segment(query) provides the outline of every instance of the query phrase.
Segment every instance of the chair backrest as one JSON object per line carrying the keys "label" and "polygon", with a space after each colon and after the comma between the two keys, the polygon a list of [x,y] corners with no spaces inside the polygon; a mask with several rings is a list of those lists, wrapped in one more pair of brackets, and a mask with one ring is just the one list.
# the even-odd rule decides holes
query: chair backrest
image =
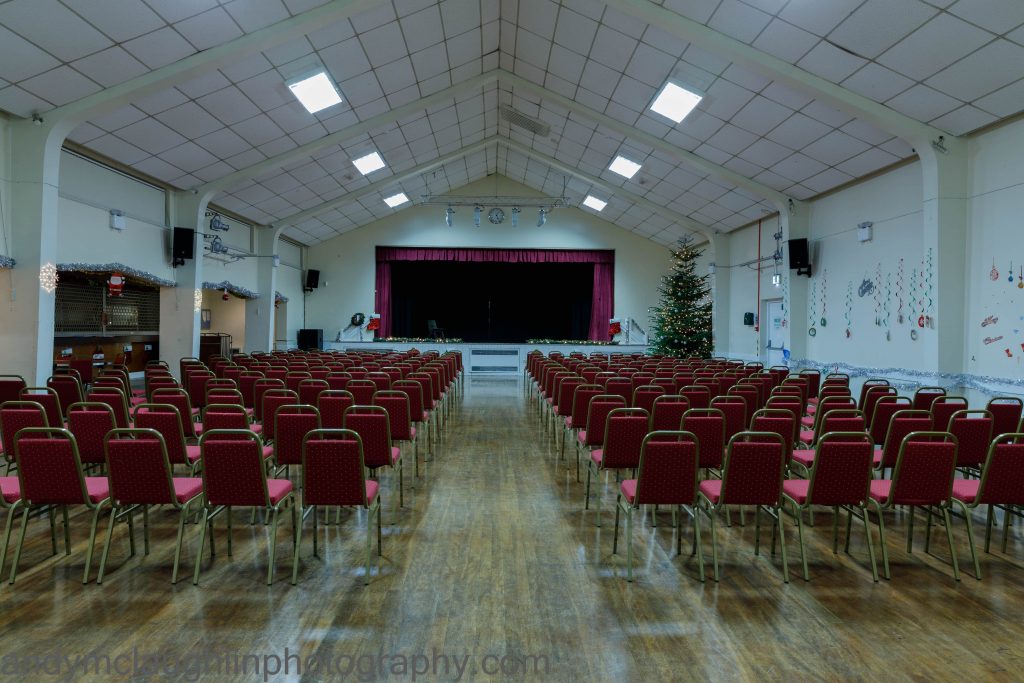
{"label": "chair backrest", "polygon": [[360,437],[363,443],[364,466],[373,469],[384,466],[391,466],[393,462],[389,415],[386,409],[380,406],[353,405],[346,410],[344,416],[344,428],[356,432]]}
{"label": "chair backrest", "polygon": [[372,380],[366,379],[353,379],[347,384],[347,389],[353,396],[357,405],[372,405],[373,396],[377,389],[376,385]]}
{"label": "chair backrest", "polygon": [[54,375],[47,379],[47,387],[53,389],[57,394],[62,413],[66,415],[69,408],[72,404],[84,401],[84,396],[81,384],[75,376],[65,374],[63,375]]}
{"label": "chair backrest", "polygon": [[651,414],[651,431],[679,431],[682,418],[686,411],[690,409],[689,401],[684,397],[677,395],[663,395],[655,398]]}
{"label": "chair backrest", "polygon": [[975,504],[1024,505],[1024,432],[1015,432],[998,435],[991,443],[983,471]]}
{"label": "chair backrest", "polygon": [[187,438],[196,438],[191,402],[186,391],[181,388],[160,388],[153,390],[151,402],[157,404],[173,405],[177,408],[182,420],[182,424],[184,433]]}
{"label": "chair backrest", "polygon": [[876,387],[888,387],[890,383],[887,379],[874,378],[870,378],[865,380],[861,387],[858,403],[858,407],[862,410],[864,410],[866,415],[871,415],[865,408],[865,401],[869,393]]}
{"label": "chair backrest", "polygon": [[691,385],[683,387],[678,394],[687,398],[692,408],[697,409],[702,409],[710,407],[711,393],[707,386]]}
{"label": "chair backrest", "polygon": [[207,395],[205,405],[216,404],[232,404],[244,406],[244,399],[242,393],[237,389],[233,387],[212,385],[212,382],[207,388]]}
{"label": "chair backrest", "polygon": [[[204,430],[238,430],[251,431],[251,426],[245,408],[236,404],[212,404],[205,407],[203,411],[203,424]],[[221,438],[230,438],[226,436]]]}
{"label": "chair backrest", "polygon": [[757,432],[766,432],[778,434],[783,440],[785,447],[786,461],[787,467],[793,454],[794,445],[798,439],[799,422],[796,415],[791,410],[774,408],[762,408],[755,413],[750,424],[750,430]]}
{"label": "chair backrest", "polygon": [[247,408],[251,408],[255,409],[255,386],[257,381],[265,377],[262,372],[250,369],[243,372],[237,378],[238,387],[243,397],[243,405]]}
{"label": "chair backrest", "polygon": [[819,370],[807,369],[799,371],[799,376],[807,379],[807,390],[808,388],[807,398],[817,398],[820,386],[821,378]]}
{"label": "chair backrest", "polygon": [[200,440],[203,486],[207,505],[270,507],[262,442],[259,436],[247,430],[212,430],[203,434]]}
{"label": "chair backrest", "polygon": [[678,430],[665,430],[648,433],[642,443],[636,493],[633,505],[651,504],[660,505],[692,505],[696,502],[699,466],[699,442],[694,434]]}
{"label": "chair backrest", "polygon": [[320,412],[322,428],[327,429],[341,429],[344,421],[344,413],[347,408],[355,404],[354,399],[350,392],[343,390],[335,390],[331,389],[320,392],[317,401],[317,407]]}
{"label": "chair backrest", "polygon": [[748,384],[736,384],[728,390],[728,396],[734,396],[742,398],[746,403],[748,416],[752,416],[754,412],[758,409],[760,400],[759,395],[759,391],[756,386]]}
{"label": "chair backrest", "polygon": [[902,440],[894,470],[888,505],[917,505],[926,506],[943,504],[950,499],[957,457],[957,439],[948,432],[918,431],[907,434]]}
{"label": "chair backrest", "polygon": [[726,419],[722,411],[716,408],[691,408],[684,413],[680,429],[693,433],[697,438],[700,444],[700,467],[705,468],[718,468],[722,467],[725,445]]}
{"label": "chair backrest", "polygon": [[831,409],[822,414],[818,429],[815,434],[815,444],[825,435],[836,432],[853,433],[866,433],[866,421],[861,410],[853,408]]}
{"label": "chair backrest", "polygon": [[298,393],[300,383],[304,380],[313,378],[308,371],[301,370],[303,371],[290,371],[286,374],[285,379],[286,388],[297,393]]}
{"label": "chair backrest", "polygon": [[910,398],[888,395],[879,397],[874,406],[872,414],[864,413],[868,416],[870,432],[876,444],[881,445],[885,443],[892,417],[898,412],[913,408]]}
{"label": "chair backrest", "polygon": [[194,407],[201,408],[206,405],[206,387],[209,381],[215,378],[214,373],[206,370],[190,370],[187,376],[187,381],[183,380],[191,402]]}
{"label": "chair backrest", "polygon": [[654,373],[645,371],[638,371],[630,375],[632,393],[634,394],[639,387],[651,384],[655,378]]}
{"label": "chair backrest", "polygon": [[958,446],[957,453],[957,467],[980,467],[986,460],[993,435],[992,431],[994,422],[991,414],[986,410],[963,410],[955,413],[950,420],[945,431],[950,432],[956,438]]}
{"label": "chair backrest", "polygon": [[627,407],[627,403],[621,395],[600,394],[595,396],[590,400],[587,414],[585,446],[599,447],[604,444],[605,426],[608,414],[614,409]]}
{"label": "chair backrest", "polygon": [[433,409],[434,404],[440,397],[440,392],[439,388],[435,386],[433,375],[417,370],[407,375],[407,379],[419,382],[423,391],[424,409],[429,410]]}
{"label": "chair backrest", "polygon": [[373,371],[367,373],[365,379],[371,381],[375,384],[377,390],[386,390],[390,388],[391,380],[392,382],[390,375],[382,371]]}
{"label": "chair backrest", "polygon": [[802,416],[805,407],[799,397],[794,395],[781,394],[770,396],[764,407],[771,408],[789,410],[795,415]]}
{"label": "chair backrest", "polygon": [[253,392],[253,398],[254,420],[258,422],[263,422],[263,397],[266,392],[273,389],[285,389],[285,384],[283,379],[275,379],[268,377],[263,379],[259,379],[254,383]]}
{"label": "chair backrest", "polygon": [[649,429],[650,416],[647,411],[639,408],[617,408],[610,411],[605,422],[603,449],[602,468],[613,469],[635,468],[639,467],[642,446]]}
{"label": "chair backrest", "polygon": [[364,458],[362,441],[358,433],[348,429],[318,429],[310,432],[305,436],[302,447],[302,463],[303,505],[367,506]]}
{"label": "chair backrest", "polygon": [[88,393],[86,399],[89,402],[101,402],[110,405],[114,413],[115,418],[115,422],[118,428],[127,428],[129,425],[129,414],[128,403],[124,393],[119,389],[111,387],[104,387],[94,386]]}
{"label": "chair backrest", "polygon": [[25,428],[18,432],[13,445],[18,465],[18,475],[22,499],[29,505],[67,505],[89,503],[89,498],[74,436],[65,428]]}
{"label": "chair backrest", "polygon": [[137,429],[151,429],[161,434],[163,438],[167,453],[170,462],[176,464],[188,463],[186,443],[183,430],[181,415],[175,406],[166,404],[142,404],[136,407],[134,424]]}
{"label": "chair backrest", "polygon": [[317,399],[321,391],[330,389],[330,386],[325,379],[308,379],[300,382],[298,394],[300,404],[317,406]]}
{"label": "chair backrest", "polygon": [[576,388],[583,384],[583,379],[578,376],[570,376],[561,380],[558,386],[557,399],[555,403],[555,408],[559,416],[563,418],[571,414],[573,406],[573,399]]}
{"label": "chair backrest", "polygon": [[948,430],[949,421],[955,413],[961,410],[967,410],[969,407],[966,397],[946,395],[938,397],[931,403],[931,411],[935,429],[940,430]]}
{"label": "chair backrest", "polygon": [[263,439],[269,441],[274,439],[274,434],[275,420],[277,411],[281,406],[294,404],[298,404],[298,398],[296,392],[288,389],[269,389],[263,393],[263,410],[262,433]]}
{"label": "chair backrest", "polygon": [[665,394],[666,392],[665,388],[657,385],[648,384],[638,386],[634,389],[632,403],[634,407],[641,408],[651,413],[653,409],[654,402],[656,398]]}
{"label": "chair backrest", "polygon": [[1023,403],[1021,399],[1014,397],[996,397],[990,399],[986,407],[993,417],[993,435],[997,436],[1001,434],[1016,432],[1021,419]]}
{"label": "chair backrest", "polygon": [[59,397],[57,393],[54,389],[47,387],[26,387],[21,390],[20,400],[36,402],[43,406],[46,411],[49,424],[60,427],[64,425],[64,418]]}
{"label": "chair backrest", "polygon": [[721,411],[726,418],[726,431],[725,436],[726,442],[736,434],[747,429],[750,423],[750,414],[747,402],[744,397],[736,395],[730,396],[717,396],[712,398],[710,406]]}
{"label": "chair backrest", "polygon": [[775,433],[755,432],[741,432],[730,440],[723,467],[721,494],[718,504],[761,505],[777,505],[780,501],[783,474],[785,467],[785,446],[781,436]]}
{"label": "chair backrest", "polygon": [[818,397],[819,401],[829,396],[843,396],[850,397],[854,407],[857,405],[852,399],[852,395],[848,384],[835,382],[837,383],[830,384],[826,382],[820,389]]}
{"label": "chair backrest", "polygon": [[[869,429],[874,420],[875,408],[882,399],[889,399],[894,397],[898,397],[897,391],[894,387],[888,386],[874,385],[868,387],[864,394],[864,398],[858,405],[867,417],[869,421]],[[912,407],[912,403],[909,398],[905,400],[907,407]]]}
{"label": "chair backrest", "polygon": [[865,431],[833,432],[822,436],[818,441],[813,465],[811,470],[807,502],[811,504],[831,506],[840,505],[859,505],[866,502],[872,474],[872,462],[874,445]]}
{"label": "chair backrest", "polygon": [[913,399],[913,409],[919,409],[930,410],[932,403],[938,398],[947,394],[946,388],[935,386],[922,386],[916,390]]}
{"label": "chair backrest", "polygon": [[707,387],[711,398],[712,399],[721,394],[721,386],[717,378],[713,377],[699,377],[694,380],[694,386],[702,386]]}
{"label": "chair backrest", "polygon": [[930,432],[932,428],[931,414],[927,411],[916,411],[909,409],[899,411],[893,415],[886,437],[883,443],[882,458],[879,469],[895,467],[904,440],[907,435],[916,432]]}
{"label": "chair backrest", "polygon": [[78,372],[83,385],[87,385],[91,383],[94,376],[94,366],[92,357],[85,359],[73,359],[69,360],[69,368]]}
{"label": "chair backrest", "polygon": [[81,462],[92,464],[101,464],[105,462],[105,439],[108,433],[116,428],[115,416],[110,406],[105,403],[78,402],[69,406],[67,415],[68,429],[75,436],[78,447]]}
{"label": "chair backrest", "polygon": [[576,429],[585,429],[590,402],[594,397],[604,393],[600,385],[593,383],[589,384],[586,383],[578,385],[574,388],[572,401],[571,416],[572,427]]}
{"label": "chair backrest", "polygon": [[306,434],[321,428],[320,413],[313,405],[287,404],[278,407],[275,413],[274,446],[275,457],[278,465],[301,465],[302,459],[302,447]]}
{"label": "chair backrest", "polygon": [[106,434],[103,443],[111,498],[117,506],[138,504],[177,505],[170,463],[162,435],[154,429],[115,429]]}
{"label": "chair backrest", "polygon": [[5,446],[5,455],[9,460],[14,461],[14,446],[16,434],[22,429],[29,428],[49,428],[48,418],[44,407],[36,402],[19,400],[15,399],[0,404],[0,440]]}
{"label": "chair backrest", "polygon": [[388,412],[392,441],[412,441],[411,401],[408,395],[404,391],[396,390],[378,390],[373,397],[373,405],[383,407]]}
{"label": "chair backrest", "polygon": [[146,396],[147,400],[152,401],[154,392],[159,389],[175,389],[181,387],[177,380],[170,376],[161,376],[152,377],[147,379],[146,384]]}

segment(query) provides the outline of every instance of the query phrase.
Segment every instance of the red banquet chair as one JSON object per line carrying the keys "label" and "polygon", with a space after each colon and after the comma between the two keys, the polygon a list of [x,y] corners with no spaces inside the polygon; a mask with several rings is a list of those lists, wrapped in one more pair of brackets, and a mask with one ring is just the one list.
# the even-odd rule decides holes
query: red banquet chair
{"label": "red banquet chair", "polygon": [[102,465],[106,463],[105,440],[108,433],[116,428],[114,415],[110,406],[104,403],[98,403],[78,402],[68,407],[68,430],[75,436],[79,451],[80,459],[83,465]]}
{"label": "red banquet chair", "polygon": [[646,410],[635,408],[616,408],[609,412],[604,424],[604,434],[601,448],[590,451],[587,470],[585,493],[585,509],[589,509],[591,481],[592,477],[598,482],[598,489],[596,509],[597,527],[601,527],[601,504],[600,475],[606,471],[627,469],[634,470],[639,468],[642,446],[649,429],[650,415]]}
{"label": "red banquet chair", "polygon": [[589,401],[585,428],[580,430],[577,434],[576,444],[576,478],[579,482],[579,466],[581,454],[585,452],[589,455],[590,451],[603,445],[605,432],[605,423],[610,412],[615,409],[627,407],[626,401],[619,395],[600,394],[595,396]]}

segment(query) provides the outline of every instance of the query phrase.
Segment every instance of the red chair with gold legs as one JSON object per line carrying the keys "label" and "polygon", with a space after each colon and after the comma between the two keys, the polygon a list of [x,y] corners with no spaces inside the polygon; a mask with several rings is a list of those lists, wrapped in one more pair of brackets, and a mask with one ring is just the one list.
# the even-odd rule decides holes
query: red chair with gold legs
{"label": "red chair with gold legs", "polygon": [[604,435],[601,448],[590,451],[587,470],[585,493],[585,509],[589,509],[591,478],[595,479],[598,484],[597,505],[596,503],[597,527],[601,527],[601,502],[602,496],[600,478],[602,473],[613,470],[636,470],[639,466],[643,443],[649,429],[650,415],[646,410],[635,408],[617,408],[610,411],[604,424]]}

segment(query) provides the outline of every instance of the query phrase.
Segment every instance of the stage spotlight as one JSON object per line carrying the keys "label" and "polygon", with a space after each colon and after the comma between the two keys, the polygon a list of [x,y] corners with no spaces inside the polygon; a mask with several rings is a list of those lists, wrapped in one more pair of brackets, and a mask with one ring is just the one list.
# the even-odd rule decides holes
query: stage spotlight
{"label": "stage spotlight", "polygon": [[521,210],[517,207],[513,207],[511,210],[511,223],[512,227],[518,227],[518,217]]}
{"label": "stage spotlight", "polygon": [[474,209],[474,227],[480,227],[481,221],[482,206],[476,206]]}
{"label": "stage spotlight", "polygon": [[548,210],[541,208],[538,213],[537,227],[541,227],[546,224]]}
{"label": "stage spotlight", "polygon": [[454,208],[450,206],[446,209],[445,216],[445,222],[448,227],[452,227],[453,223],[453,216],[455,212]]}

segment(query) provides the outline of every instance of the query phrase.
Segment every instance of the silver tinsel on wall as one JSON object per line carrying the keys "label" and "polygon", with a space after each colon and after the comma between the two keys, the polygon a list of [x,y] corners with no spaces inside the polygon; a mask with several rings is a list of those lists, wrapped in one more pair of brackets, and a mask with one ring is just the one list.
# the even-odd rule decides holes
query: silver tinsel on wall
{"label": "silver tinsel on wall", "polygon": [[279,292],[275,290],[275,303],[287,303],[290,299]]}
{"label": "silver tinsel on wall", "polygon": [[136,269],[117,262],[102,264],[72,262],[68,263],[59,263],[56,267],[58,272],[112,273],[117,272],[153,285],[164,287],[174,287],[178,285],[172,280],[166,279],[149,272]]}
{"label": "silver tinsel on wall", "polygon": [[242,298],[249,299],[256,299],[260,298],[259,293],[233,284],[228,281],[223,281],[219,283],[215,283],[204,281],[201,285],[203,289],[226,290],[231,293]]}
{"label": "silver tinsel on wall", "polygon": [[14,267],[16,262],[13,258],[6,256],[0,254],[0,269],[10,269]]}
{"label": "silver tinsel on wall", "polygon": [[[963,387],[987,393],[999,392],[991,385],[1001,385],[1009,387],[1024,388],[1024,378],[1014,378],[974,375],[969,373],[943,373],[892,367],[868,367],[854,366],[843,363],[823,363],[807,359],[801,359],[790,362],[790,368],[818,369],[823,375],[830,372],[846,373],[852,377],[886,377],[915,378],[902,383],[893,383],[898,388],[912,388],[923,385],[942,386],[946,388]],[[913,381],[918,378],[922,381]]]}

